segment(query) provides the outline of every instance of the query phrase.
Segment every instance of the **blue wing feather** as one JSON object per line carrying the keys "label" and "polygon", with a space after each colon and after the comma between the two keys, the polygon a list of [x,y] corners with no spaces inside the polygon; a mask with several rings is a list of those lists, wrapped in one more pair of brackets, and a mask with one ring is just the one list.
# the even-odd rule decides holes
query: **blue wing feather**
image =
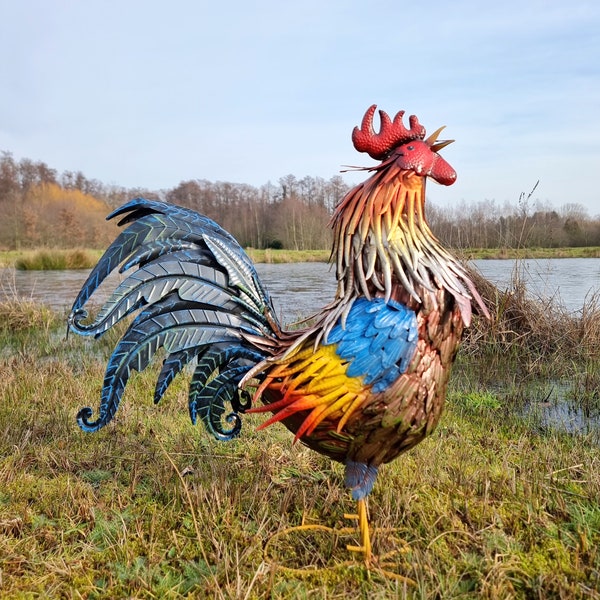
{"label": "blue wing feather", "polygon": [[415,312],[400,303],[391,300],[387,302],[381,298],[371,299],[359,298],[354,303],[346,320],[345,327],[339,322],[332,329],[327,338],[326,344],[336,344],[336,353],[349,362],[346,373],[349,377],[364,377],[365,384],[371,384],[374,392],[381,392],[388,388],[408,367],[416,349],[418,338],[418,329]]}

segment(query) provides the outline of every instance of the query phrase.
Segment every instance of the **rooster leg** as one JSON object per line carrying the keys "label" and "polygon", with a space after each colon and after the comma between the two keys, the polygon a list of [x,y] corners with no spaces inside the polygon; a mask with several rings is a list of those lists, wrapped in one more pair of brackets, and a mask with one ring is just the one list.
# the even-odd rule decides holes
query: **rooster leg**
{"label": "rooster leg", "polygon": [[345,514],[344,517],[350,519],[357,519],[358,521],[361,542],[361,546],[348,545],[347,548],[350,551],[363,553],[366,565],[369,566],[372,554],[370,538],[369,525],[367,511],[366,501],[364,498],[357,501],[357,514]]}

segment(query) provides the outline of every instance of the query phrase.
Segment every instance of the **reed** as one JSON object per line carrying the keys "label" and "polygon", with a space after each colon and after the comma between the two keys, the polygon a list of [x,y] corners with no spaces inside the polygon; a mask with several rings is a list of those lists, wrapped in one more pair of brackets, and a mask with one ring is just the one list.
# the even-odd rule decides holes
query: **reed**
{"label": "reed", "polygon": [[25,253],[16,258],[14,262],[15,269],[20,270],[56,270],[79,269],[90,269],[97,263],[101,252],[83,249],[41,249],[34,251]]}
{"label": "reed", "polygon": [[472,328],[468,329],[462,348],[463,353],[485,353],[489,355],[501,355],[505,359],[511,356],[530,369],[535,369],[535,364],[542,364],[562,374],[568,374],[570,364],[600,361],[600,292],[590,294],[580,311],[572,313],[563,305],[559,298],[536,298],[528,293],[517,265],[510,286],[505,290],[500,290],[475,270],[471,270],[471,275],[476,286],[481,293],[491,314],[490,320],[475,316]]}
{"label": "reed", "polygon": [[14,295],[5,300],[0,303],[0,331],[11,334],[18,334],[24,331],[36,330],[46,334],[57,321],[57,315],[51,310],[45,306],[37,303],[30,299],[22,298]]}

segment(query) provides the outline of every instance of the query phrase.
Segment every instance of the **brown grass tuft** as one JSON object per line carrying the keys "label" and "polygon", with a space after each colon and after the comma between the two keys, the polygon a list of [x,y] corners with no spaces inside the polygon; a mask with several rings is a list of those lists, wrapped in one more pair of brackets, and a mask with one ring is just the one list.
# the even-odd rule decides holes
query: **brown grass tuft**
{"label": "brown grass tuft", "polygon": [[52,270],[91,269],[96,263],[99,257],[99,253],[94,251],[82,249],[72,249],[68,250],[56,249],[44,249],[24,254],[15,260],[15,269],[20,270]]}
{"label": "brown grass tuft", "polygon": [[516,270],[510,289],[502,291],[475,270],[470,270],[471,276],[491,315],[490,320],[475,315],[472,327],[467,331],[461,351],[470,354],[482,352],[512,356],[531,365],[541,361],[557,364],[564,363],[565,356],[575,361],[596,361],[600,359],[600,293],[589,297],[582,310],[577,313],[569,312],[566,307],[555,299],[543,299],[530,296],[522,280]]}
{"label": "brown grass tuft", "polygon": [[32,300],[19,298],[14,298],[0,302],[0,331],[5,331],[13,333],[31,329],[40,329],[47,332],[56,321],[56,316],[54,312],[47,307]]}

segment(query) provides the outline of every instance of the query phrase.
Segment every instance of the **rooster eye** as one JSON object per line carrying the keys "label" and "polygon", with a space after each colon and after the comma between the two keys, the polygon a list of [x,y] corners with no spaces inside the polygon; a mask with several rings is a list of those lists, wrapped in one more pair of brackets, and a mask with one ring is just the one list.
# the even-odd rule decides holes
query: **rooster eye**
{"label": "rooster eye", "polygon": [[414,150],[414,146],[410,145],[408,147],[407,145],[407,150],[411,150],[410,151]]}

